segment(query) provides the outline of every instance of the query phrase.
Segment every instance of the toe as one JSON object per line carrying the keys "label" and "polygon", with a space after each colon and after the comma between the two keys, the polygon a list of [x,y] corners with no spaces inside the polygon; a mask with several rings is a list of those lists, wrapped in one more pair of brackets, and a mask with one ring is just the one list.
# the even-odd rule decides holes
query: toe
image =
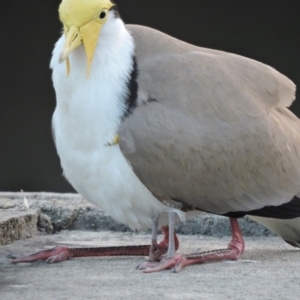
{"label": "toe", "polygon": [[[144,273],[150,273],[157,272],[165,270],[174,268],[182,258],[182,256],[181,255],[177,255],[175,256],[161,261],[153,266],[147,267],[144,269],[143,270]],[[179,268],[178,272],[180,270]]]}

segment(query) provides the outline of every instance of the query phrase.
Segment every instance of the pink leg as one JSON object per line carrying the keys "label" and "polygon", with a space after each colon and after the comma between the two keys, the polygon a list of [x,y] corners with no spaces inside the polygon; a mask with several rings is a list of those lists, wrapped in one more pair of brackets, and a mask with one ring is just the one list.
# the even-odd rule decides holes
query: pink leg
{"label": "pink leg", "polygon": [[[107,256],[145,256],[149,255],[150,245],[140,245],[138,246],[130,246],[108,247],[82,248],[71,248],[62,246],[58,246],[54,248],[48,250],[44,250],[31,254],[23,256],[19,256],[11,255],[7,257],[11,259],[11,263],[32,262],[44,260],[48,263],[60,262],[71,259],[77,257]],[[162,228],[163,238],[161,242],[155,246],[156,254],[160,256],[166,253],[168,249],[168,243],[169,235],[168,226]],[[179,248],[179,242],[177,236],[175,236],[176,243],[176,247]]]}
{"label": "pink leg", "polygon": [[[161,228],[163,235],[163,240],[161,240],[159,244],[154,240],[152,240],[152,243],[150,247],[149,261],[152,262],[156,262],[161,260],[163,255],[165,255],[167,252],[169,248],[169,237],[170,235],[169,226],[165,226]],[[179,241],[177,236],[175,232],[174,231],[174,236],[175,252],[179,247]]]}
{"label": "pink leg", "polygon": [[148,273],[155,272],[167,269],[172,268],[174,272],[179,272],[183,267],[194,264],[200,264],[206,262],[218,261],[225,260],[238,260],[244,252],[245,246],[241,231],[239,227],[238,220],[234,218],[230,218],[230,220],[232,231],[232,239],[227,249],[216,250],[202,253],[186,255],[175,255],[174,257],[164,261],[152,267],[149,267],[143,270],[143,272]]}
{"label": "pink leg", "polygon": [[157,233],[157,227],[158,223],[158,219],[154,219],[153,228],[152,235],[152,244],[150,250],[149,257],[147,261],[140,264],[135,268],[139,270],[144,270],[156,266],[159,261],[162,265],[164,261],[174,257],[175,253],[179,246],[179,241],[176,235],[175,230],[175,223],[176,213],[169,213],[169,226],[163,227],[162,230],[164,234],[164,239],[165,243],[164,244],[168,247],[168,251],[164,254],[157,249],[156,234],[153,233]]}

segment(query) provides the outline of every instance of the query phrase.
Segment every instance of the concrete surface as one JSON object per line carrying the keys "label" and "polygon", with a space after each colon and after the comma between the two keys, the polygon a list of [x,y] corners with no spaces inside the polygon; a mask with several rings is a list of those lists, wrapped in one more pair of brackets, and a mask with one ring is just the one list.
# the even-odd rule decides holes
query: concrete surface
{"label": "concrete surface", "polygon": [[[258,300],[280,299],[295,300],[300,298],[300,251],[291,247],[276,237],[256,237],[246,238],[246,251],[241,260],[237,262],[222,262],[191,266],[184,269],[177,275],[168,271],[151,274],[144,274],[140,271],[135,270],[135,266],[143,261],[144,257],[114,257],[74,259],[70,261],[49,265],[43,262],[12,265],[6,257],[9,253],[25,253],[47,248],[56,244],[71,245],[101,246],[139,244],[148,244],[151,237],[147,234],[104,232],[63,231],[59,234],[39,236],[0,247],[0,300],[28,299],[32,300],[49,299],[111,299],[149,300],[158,299],[206,299],[221,300],[225,299]],[[188,253],[198,248],[202,251],[223,248],[229,241],[228,237],[221,238],[198,236],[180,235],[180,253]]]}
{"label": "concrete surface", "polygon": [[[10,254],[30,253],[52,247],[58,244],[83,247],[149,244],[150,236],[147,232],[135,233],[125,226],[114,221],[100,210],[75,194],[25,193],[30,209],[24,207],[24,195],[20,193],[0,193],[0,235],[8,237],[13,234],[21,240],[8,245],[0,247],[0,300],[19,299],[75,299],[128,299],[132,300],[169,299],[244,299],[254,300],[261,299],[300,299],[300,252],[282,241],[262,226],[247,218],[239,220],[244,236],[251,236],[246,239],[246,251],[241,261],[235,262],[223,262],[191,266],[176,274],[166,271],[153,274],[144,274],[140,271],[135,270],[135,266],[143,261],[144,257],[112,257],[75,259],[66,262],[50,265],[42,262],[12,265],[6,256]],[[187,253],[197,250],[204,251],[223,248],[229,241],[230,230],[228,218],[204,214],[186,223],[177,225],[177,232],[181,233],[180,238],[180,253]],[[27,234],[16,234],[15,226],[5,226],[8,224],[22,224],[20,232],[28,232],[26,225],[30,224],[34,236],[38,230],[38,235],[32,238]],[[11,242],[17,238],[6,238],[6,241]],[[28,215],[35,216],[28,219]]]}
{"label": "concrete surface", "polygon": [[38,209],[22,211],[17,211],[9,209],[0,209],[0,245],[5,245],[13,242],[17,240],[33,237],[37,234],[37,227],[38,217],[40,213]]}

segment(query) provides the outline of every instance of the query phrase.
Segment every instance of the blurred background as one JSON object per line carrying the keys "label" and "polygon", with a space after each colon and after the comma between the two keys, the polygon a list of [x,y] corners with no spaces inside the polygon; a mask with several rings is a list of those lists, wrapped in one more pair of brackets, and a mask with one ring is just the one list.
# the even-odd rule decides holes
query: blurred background
{"label": "blurred background", "polygon": [[[51,134],[51,119],[55,106],[55,96],[52,86],[49,63],[53,46],[62,31],[57,12],[60,0],[50,0],[34,1],[10,0],[1,3],[1,11],[0,80],[0,191],[45,191],[70,192],[74,190],[63,177]],[[126,23],[141,24],[155,28],[183,40],[200,46],[228,51],[255,59],[272,66],[290,78],[299,86],[300,82],[300,29],[299,12],[296,1],[284,0],[235,0],[160,0],[117,0],[120,15]],[[290,108],[300,117],[300,98]]]}

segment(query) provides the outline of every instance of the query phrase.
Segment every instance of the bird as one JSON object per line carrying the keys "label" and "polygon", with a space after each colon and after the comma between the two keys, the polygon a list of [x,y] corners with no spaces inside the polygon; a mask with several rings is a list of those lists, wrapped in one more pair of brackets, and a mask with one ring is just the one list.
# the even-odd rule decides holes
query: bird
{"label": "bird", "polygon": [[[100,207],[116,220],[135,229],[152,228],[152,244],[149,257],[153,260],[143,264],[138,268],[147,273],[171,268],[176,272],[187,265],[226,259],[238,260],[244,252],[245,246],[237,219],[246,215],[264,224],[293,246],[299,247],[300,243],[300,137],[300,121],[288,108],[295,99],[296,86],[291,80],[271,67],[257,61],[231,53],[194,46],[151,28],[139,25],[125,25],[118,12],[116,4],[110,0],[62,0],[59,9],[59,18],[63,25],[63,32],[55,46],[51,61],[52,77],[57,102],[52,121],[53,134],[57,151],[65,177],[84,198]],[[179,245],[174,230],[175,222],[203,212],[229,217],[232,230],[232,240],[227,248],[206,253],[174,254]],[[29,260],[44,257],[52,262],[69,258],[64,247],[63,252],[44,251],[40,254],[31,256]],[[157,229],[168,223],[170,227],[164,227],[163,249],[157,242]],[[13,258],[12,262],[28,261],[28,257]]]}

